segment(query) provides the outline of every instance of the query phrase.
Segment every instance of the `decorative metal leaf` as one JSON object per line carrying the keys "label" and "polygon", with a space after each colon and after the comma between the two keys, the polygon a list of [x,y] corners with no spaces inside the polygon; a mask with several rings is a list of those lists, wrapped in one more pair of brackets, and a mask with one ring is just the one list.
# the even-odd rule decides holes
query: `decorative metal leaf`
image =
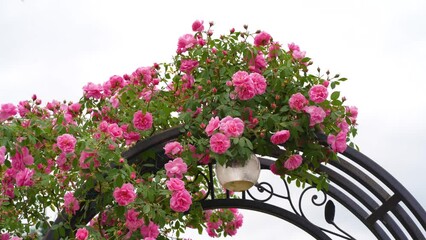
{"label": "decorative metal leaf", "polygon": [[325,221],[326,219],[327,223],[332,224],[334,221],[335,211],[335,207],[334,203],[330,200],[328,200],[325,206]]}

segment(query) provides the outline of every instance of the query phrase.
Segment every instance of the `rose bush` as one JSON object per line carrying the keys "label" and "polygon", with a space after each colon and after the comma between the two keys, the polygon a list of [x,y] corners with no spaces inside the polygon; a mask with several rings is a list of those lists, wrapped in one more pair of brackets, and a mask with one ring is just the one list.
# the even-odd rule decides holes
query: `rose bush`
{"label": "rose bush", "polygon": [[[21,101],[17,106],[8,102],[0,107],[0,225],[3,240],[14,236],[34,239],[52,229],[57,237],[65,237],[66,229],[74,229],[68,237],[79,239],[165,239],[171,236],[178,236],[188,227],[198,229],[201,233],[205,228],[209,236],[234,235],[243,222],[242,215],[235,209],[222,209],[203,212],[198,201],[205,197],[206,185],[195,176],[206,171],[206,164],[215,162],[224,165],[234,160],[245,161],[252,153],[267,155],[272,152],[281,152],[270,170],[290,182],[295,181],[297,185],[313,184],[322,189],[327,187],[327,177],[316,170],[320,164],[337,158],[337,153],[345,151],[347,142],[356,135],[356,120],[358,112],[356,107],[344,106],[345,100],[335,88],[346,79],[317,69],[313,74],[309,71],[312,61],[298,45],[291,43],[286,46],[274,41],[270,34],[263,31],[249,32],[246,26],[241,32],[231,29],[229,34],[214,38],[213,23],[204,31],[204,21],[195,21],[192,26],[193,34],[186,34],[178,39],[177,50],[172,62],[138,68],[132,73],[121,76],[115,75],[103,84],[89,83],[83,87],[83,96],[78,103],[53,101],[44,104],[35,94],[30,100]],[[165,145],[164,152],[168,160],[163,169],[157,172],[143,171],[151,166],[149,152],[145,153],[138,164],[130,164],[120,155],[136,143],[166,129],[180,125],[182,133],[178,139]],[[100,214],[87,225],[78,217],[71,223],[71,218],[79,211],[84,211],[93,203]],[[66,222],[55,225],[49,215],[52,211],[61,216]],[[326,134],[328,145],[318,140],[317,134]],[[99,192],[96,198],[87,198],[90,191]],[[225,193],[218,189],[217,196]]]}

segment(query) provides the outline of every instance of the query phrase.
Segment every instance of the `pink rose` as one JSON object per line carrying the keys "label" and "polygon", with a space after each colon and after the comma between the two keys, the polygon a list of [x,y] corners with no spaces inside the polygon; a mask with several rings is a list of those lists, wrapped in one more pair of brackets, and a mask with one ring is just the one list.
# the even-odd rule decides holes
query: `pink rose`
{"label": "pink rose", "polygon": [[178,52],[184,52],[188,50],[189,49],[193,48],[197,44],[197,40],[195,39],[193,35],[189,34],[184,34],[186,35],[181,36],[178,41]]}
{"label": "pink rose", "polygon": [[254,41],[254,45],[257,46],[263,46],[269,44],[271,38],[270,34],[267,33],[263,31],[261,32],[255,36]]}
{"label": "pink rose", "polygon": [[151,221],[150,221],[148,225],[143,224],[141,227],[140,232],[143,237],[144,237],[144,240],[149,239],[155,239],[158,237],[159,233],[159,229],[158,225],[157,225]]}
{"label": "pink rose", "polygon": [[231,146],[230,139],[225,135],[221,133],[217,133],[213,135],[212,135],[210,139],[210,147],[211,151],[216,152],[214,153],[222,154],[226,152],[229,148]]}
{"label": "pink rose", "polygon": [[0,122],[4,121],[13,116],[17,114],[18,111],[17,110],[16,106],[10,103],[6,103],[8,104],[2,104],[0,110]]}
{"label": "pink rose", "polygon": [[250,82],[249,74],[247,72],[243,71],[237,71],[237,72],[233,74],[232,78],[232,82],[235,87],[241,86],[247,84],[249,82]]}
{"label": "pink rose", "polygon": [[66,213],[74,215],[76,212],[76,211],[80,209],[80,206],[78,201],[74,196],[72,192],[67,192],[64,196],[64,208]]}
{"label": "pink rose", "polygon": [[75,235],[77,240],[87,240],[89,235],[89,233],[87,229],[85,228],[79,228],[76,233],[76,235]]}
{"label": "pink rose", "polygon": [[289,170],[294,170],[298,168],[301,164],[303,160],[301,156],[297,154],[293,155],[291,155],[286,161],[284,164],[284,167]]}
{"label": "pink rose", "polygon": [[184,162],[182,158],[176,158],[172,161],[171,159],[168,163],[165,164],[164,169],[165,167],[167,177],[171,178],[175,177],[181,179],[183,178],[183,174],[187,172],[187,166],[185,162]]}
{"label": "pink rose", "polygon": [[[89,169],[91,164],[96,168],[100,166],[100,163],[98,159],[97,158],[98,154],[95,152],[90,152],[82,151],[79,160],[79,164],[80,168],[85,169]],[[87,161],[85,160],[89,160],[90,161]]]}
{"label": "pink rose", "polygon": [[306,53],[307,52],[303,51],[294,50],[292,53],[292,57],[296,60],[301,60],[305,57]]}
{"label": "pink rose", "polygon": [[74,136],[70,134],[64,134],[62,135],[57,137],[57,145],[59,149],[63,152],[67,153],[71,153],[74,152],[77,140],[76,142],[76,140]]}
{"label": "pink rose", "polygon": [[123,130],[118,126],[119,125],[115,123],[108,125],[107,132],[114,138],[118,138],[122,137],[123,133]]}
{"label": "pink rose", "polygon": [[346,141],[347,133],[343,131],[342,131],[338,133],[337,136],[330,134],[327,138],[327,142],[330,146],[334,152],[338,152],[343,153],[346,149],[347,148]]}
{"label": "pink rose", "polygon": [[290,43],[289,45],[288,43],[289,50],[293,52],[294,51],[300,51],[300,49],[298,45],[294,43]]}
{"label": "pink rose", "polygon": [[1,146],[0,149],[0,165],[1,165],[5,162],[6,148],[5,146]]}
{"label": "pink rose", "polygon": [[27,168],[24,169],[20,171],[16,174],[16,183],[18,187],[25,186],[31,186],[34,184],[32,180],[32,177],[34,173],[34,170],[31,170]]}
{"label": "pink rose", "polygon": [[267,64],[267,63],[262,53],[261,52],[257,54],[255,58],[250,60],[249,65],[249,69],[251,72],[255,72],[260,73],[266,68]]}
{"label": "pink rose", "polygon": [[311,127],[315,125],[316,124],[322,123],[326,115],[325,111],[320,107],[314,106],[308,106],[303,108],[303,110],[309,114],[310,114],[310,125]]}
{"label": "pink rose", "polygon": [[282,130],[277,132],[271,136],[270,141],[274,144],[278,145],[279,144],[283,144],[288,140],[290,136],[290,132],[287,130]]}
{"label": "pink rose", "polygon": [[151,113],[147,112],[144,115],[139,109],[134,115],[133,120],[133,124],[136,129],[143,131],[143,130],[147,130],[151,128],[153,123],[153,119]]}
{"label": "pink rose", "polygon": [[181,180],[177,178],[171,178],[167,181],[166,182],[167,188],[171,191],[177,191],[184,190],[185,188],[184,182]]}
{"label": "pink rose", "polygon": [[278,173],[277,167],[275,163],[274,163],[269,166],[271,167],[269,167],[271,172],[276,175],[280,175]]}
{"label": "pink rose", "polygon": [[257,73],[251,73],[249,76],[252,81],[254,85],[255,89],[257,95],[261,95],[261,94],[265,93],[267,85],[266,80],[261,74]]}
{"label": "pink rose", "polygon": [[16,151],[15,155],[12,158],[11,156],[12,164],[12,168],[16,169],[17,170],[22,170],[24,169],[26,165],[30,165],[33,164],[34,160],[27,147],[22,147],[21,149]]}
{"label": "pink rose", "polygon": [[229,116],[228,116],[221,120],[219,129],[228,137],[239,137],[243,134],[244,130],[244,122],[239,118],[233,118]]}
{"label": "pink rose", "polygon": [[123,184],[121,188],[116,187],[113,193],[115,200],[119,205],[124,206],[128,205],[129,204],[134,201],[137,195],[136,194],[134,191],[134,188],[132,184],[130,183],[125,183],[127,184]]}
{"label": "pink rose", "polygon": [[189,74],[192,70],[198,66],[199,64],[197,60],[193,60],[189,59],[190,60],[183,59],[181,62],[180,71],[184,72]]}
{"label": "pink rose", "polygon": [[217,130],[219,127],[220,121],[218,117],[214,117],[214,118],[212,117],[209,122],[205,129],[205,131],[207,135],[207,136],[211,136],[215,130]]}
{"label": "pink rose", "polygon": [[132,73],[133,81],[137,84],[144,83],[145,85],[149,85],[152,81],[152,79],[153,71],[151,67],[141,67],[134,70],[136,71]]}
{"label": "pink rose", "polygon": [[180,154],[183,150],[183,148],[181,144],[179,142],[175,141],[173,142],[167,143],[164,147],[165,153],[166,155],[171,156]]}
{"label": "pink rose", "polygon": [[328,92],[326,87],[322,85],[314,85],[309,91],[309,96],[310,100],[316,103],[320,103],[326,100],[327,96],[328,96]]}
{"label": "pink rose", "polygon": [[143,219],[138,219],[139,213],[133,209],[129,209],[125,214],[125,216],[126,220],[125,225],[129,230],[131,232],[135,231],[140,227],[143,225]]}
{"label": "pink rose", "polygon": [[87,98],[91,98],[98,99],[102,98],[102,91],[103,89],[101,85],[99,84],[95,84],[91,82],[88,83],[88,84],[83,87],[84,95]]}
{"label": "pink rose", "polygon": [[290,108],[296,111],[300,111],[310,102],[300,93],[296,93],[292,95],[289,100],[289,104]]}
{"label": "pink rose", "polygon": [[191,196],[187,190],[183,190],[179,191],[173,192],[172,196],[170,200],[170,207],[173,211],[178,212],[183,212],[188,211],[192,203],[192,201]]}
{"label": "pink rose", "polygon": [[356,120],[358,115],[358,111],[357,107],[353,106],[347,106],[345,107],[346,111],[347,115],[348,115],[350,120],[352,124],[356,124]]}
{"label": "pink rose", "polygon": [[202,20],[200,21],[201,20],[197,20],[193,22],[192,26],[192,30],[195,32],[200,32],[204,30],[203,22]]}
{"label": "pink rose", "polygon": [[248,100],[253,98],[256,94],[256,90],[254,85],[252,81],[250,79],[250,81],[244,84],[237,87],[236,88],[235,90],[239,99],[242,100]]}
{"label": "pink rose", "polygon": [[349,132],[349,124],[343,119],[339,121],[337,121],[336,125],[340,128],[342,132],[347,132],[345,133]]}
{"label": "pink rose", "polygon": [[273,42],[269,48],[268,57],[270,58],[274,58],[278,56],[279,51],[281,47],[281,46],[278,42],[274,42],[274,44]]}
{"label": "pink rose", "polygon": [[81,105],[80,103],[75,103],[71,104],[68,108],[68,110],[74,113],[78,113],[80,111]]}
{"label": "pink rose", "polygon": [[29,111],[30,107],[29,101],[20,101],[17,107],[18,107],[18,111],[20,116],[23,117],[27,116],[26,115],[30,110]]}

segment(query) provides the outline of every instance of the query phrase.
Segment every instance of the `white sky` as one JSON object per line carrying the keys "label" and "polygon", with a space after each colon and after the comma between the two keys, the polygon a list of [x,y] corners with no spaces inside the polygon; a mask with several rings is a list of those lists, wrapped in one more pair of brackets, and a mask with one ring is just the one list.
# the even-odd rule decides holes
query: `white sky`
{"label": "white sky", "polygon": [[[332,73],[338,73],[350,79],[340,88],[351,104],[359,108],[359,135],[355,140],[362,152],[374,160],[391,173],[426,207],[424,164],[426,157],[426,102],[425,98],[426,82],[426,1],[414,1],[292,1],[284,2],[268,0],[258,1],[128,1],[38,1],[0,0],[0,103],[16,103],[20,100],[29,99],[34,92],[46,103],[52,99],[77,101],[82,94],[82,87],[88,82],[103,83],[112,75],[130,73],[138,67],[150,65],[154,62],[169,61],[175,51],[178,37],[186,33],[191,33],[191,24],[196,19],[215,22],[215,36],[227,32],[232,26],[239,30],[246,23],[252,31],[261,29],[270,33],[274,39],[284,44],[295,42],[314,60],[313,71],[318,65],[324,70],[330,69]],[[245,214],[245,224],[235,239],[282,239],[285,229],[285,239],[300,239],[300,233],[293,227],[283,227],[282,221],[260,214]],[[361,238],[364,230],[358,230]],[[348,229],[353,224],[349,220]]]}

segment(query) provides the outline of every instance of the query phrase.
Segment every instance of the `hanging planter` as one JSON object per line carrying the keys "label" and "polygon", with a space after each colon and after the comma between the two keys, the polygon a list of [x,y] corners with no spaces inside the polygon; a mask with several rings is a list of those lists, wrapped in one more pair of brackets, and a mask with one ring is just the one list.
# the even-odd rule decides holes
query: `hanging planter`
{"label": "hanging planter", "polygon": [[216,164],[216,174],[218,178],[219,182],[225,189],[236,192],[240,192],[245,191],[251,188],[257,181],[259,177],[260,173],[260,163],[258,158],[253,154],[245,161],[231,161],[225,166],[220,164]]}

